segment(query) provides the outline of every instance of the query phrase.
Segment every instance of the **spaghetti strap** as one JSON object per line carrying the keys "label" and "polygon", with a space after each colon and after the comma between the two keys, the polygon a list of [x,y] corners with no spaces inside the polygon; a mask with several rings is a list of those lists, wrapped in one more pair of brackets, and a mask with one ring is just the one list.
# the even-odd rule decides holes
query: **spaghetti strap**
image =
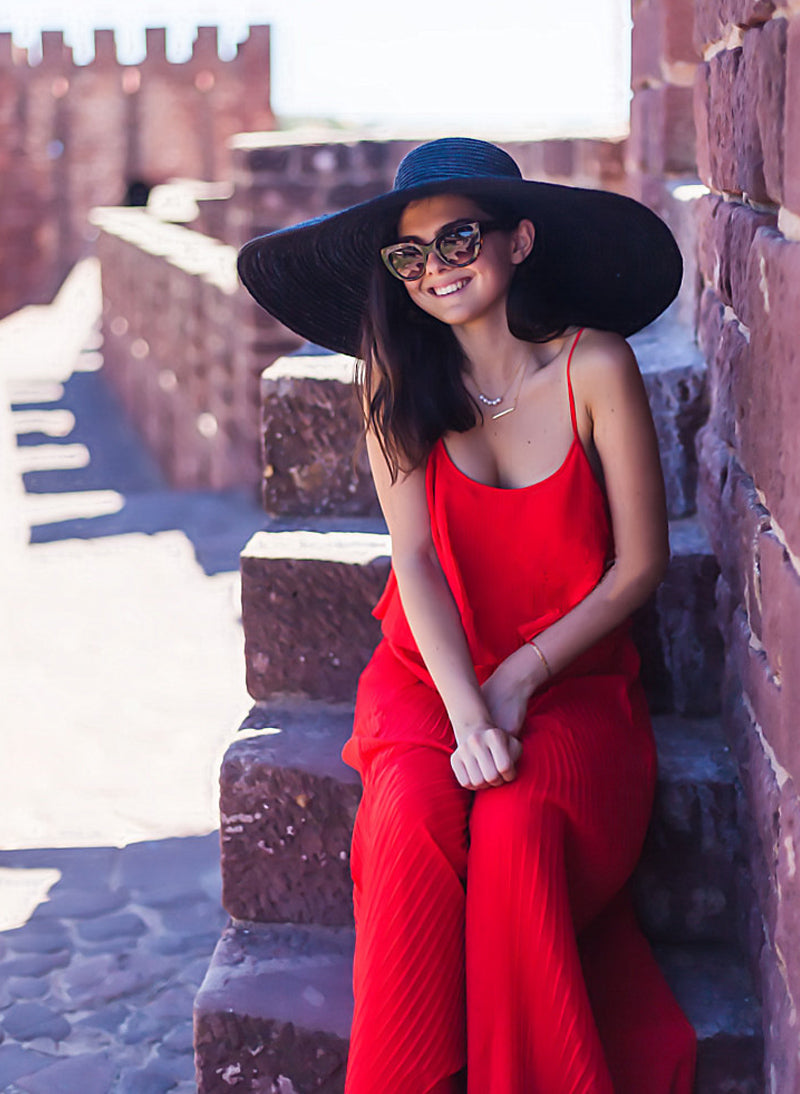
{"label": "spaghetti strap", "polygon": [[570,368],[573,352],[582,333],[585,328],[581,327],[578,331],[574,339],[568,358],[566,369],[570,410],[573,433],[577,439],[578,435],[577,420],[573,390],[571,382]]}

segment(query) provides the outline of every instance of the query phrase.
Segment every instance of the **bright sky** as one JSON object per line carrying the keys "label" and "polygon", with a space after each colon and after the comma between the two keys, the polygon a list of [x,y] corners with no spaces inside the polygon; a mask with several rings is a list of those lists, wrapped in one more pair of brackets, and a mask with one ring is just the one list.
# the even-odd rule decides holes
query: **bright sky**
{"label": "bright sky", "polygon": [[218,24],[224,51],[231,52],[251,22],[272,25],[272,103],[277,115],[327,117],[369,124],[448,128],[455,132],[490,127],[499,132],[620,135],[626,131],[629,99],[630,0],[501,0],[135,0],[12,0],[0,9],[0,29],[11,29],[20,45],[35,43],[40,29],[64,29],[79,62],[92,58],[92,26],[117,28],[121,59],[134,63],[142,58],[145,26],[168,26],[168,53],[175,61],[186,57],[197,24]]}

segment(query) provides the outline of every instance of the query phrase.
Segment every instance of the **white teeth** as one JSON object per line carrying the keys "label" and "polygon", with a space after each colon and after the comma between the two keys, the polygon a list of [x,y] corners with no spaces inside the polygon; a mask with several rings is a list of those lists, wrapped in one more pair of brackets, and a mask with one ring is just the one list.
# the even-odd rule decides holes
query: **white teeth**
{"label": "white teeth", "polygon": [[439,296],[449,295],[450,294],[457,291],[468,283],[466,278],[445,287],[435,288],[433,290],[434,295]]}

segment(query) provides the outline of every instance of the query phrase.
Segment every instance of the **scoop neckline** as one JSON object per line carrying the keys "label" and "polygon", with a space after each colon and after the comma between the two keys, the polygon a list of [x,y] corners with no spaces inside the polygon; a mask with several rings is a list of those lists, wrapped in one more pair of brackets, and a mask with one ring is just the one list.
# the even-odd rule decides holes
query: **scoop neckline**
{"label": "scoop neckline", "polygon": [[477,480],[468,475],[456,464],[448,450],[443,437],[439,438],[439,444],[449,465],[461,478],[475,487],[499,493],[513,494],[532,490],[547,484],[561,474],[572,457],[575,448],[578,444],[583,452],[583,447],[578,436],[573,434],[572,442],[562,462],[557,469],[544,478],[520,487],[506,487],[498,486]]}

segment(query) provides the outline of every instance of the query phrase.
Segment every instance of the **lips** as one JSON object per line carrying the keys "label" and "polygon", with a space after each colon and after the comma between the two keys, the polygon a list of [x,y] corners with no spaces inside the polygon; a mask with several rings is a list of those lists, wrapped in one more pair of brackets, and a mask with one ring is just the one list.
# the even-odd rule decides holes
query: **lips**
{"label": "lips", "polygon": [[429,291],[436,297],[442,297],[454,294],[459,291],[468,284],[469,278],[463,278],[454,282],[441,286],[432,286]]}

